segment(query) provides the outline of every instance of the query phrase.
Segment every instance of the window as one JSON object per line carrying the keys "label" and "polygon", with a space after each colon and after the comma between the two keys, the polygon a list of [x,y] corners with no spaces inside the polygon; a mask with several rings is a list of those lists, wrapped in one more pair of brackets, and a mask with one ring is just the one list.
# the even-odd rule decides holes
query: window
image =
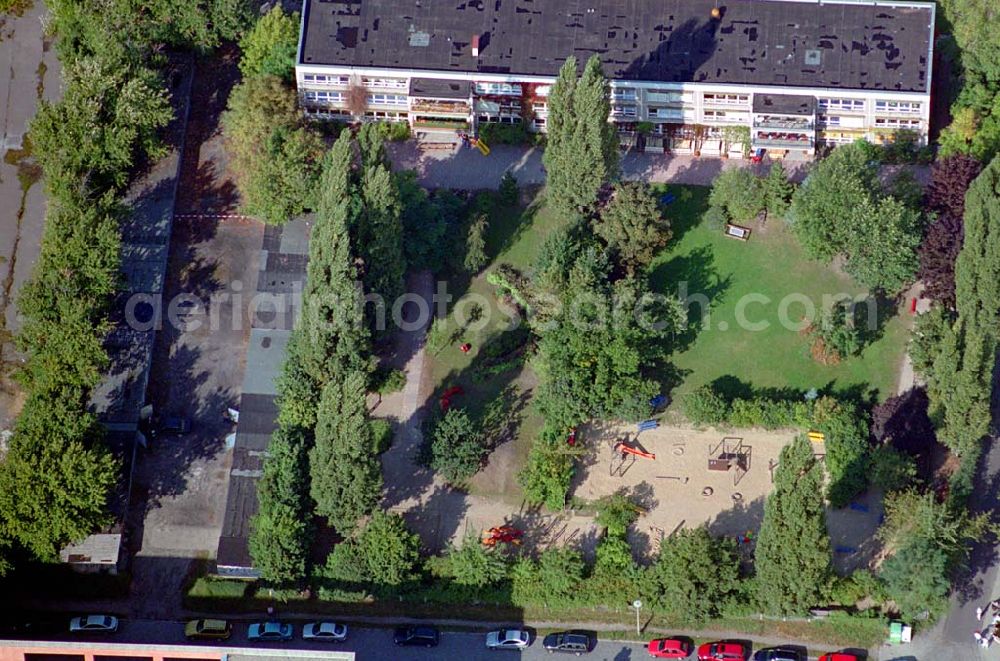
{"label": "window", "polygon": [[367,98],[367,103],[371,105],[390,105],[403,106],[407,105],[407,96],[403,95],[388,94],[382,93],[377,93],[373,94],[369,94]]}
{"label": "window", "polygon": [[322,85],[333,85],[346,86],[349,82],[348,76],[313,74],[303,74],[303,80],[305,84]]}
{"label": "window", "polygon": [[636,106],[614,106],[612,109],[612,116],[617,117],[633,118],[637,116],[637,110]]}
{"label": "window", "polygon": [[863,112],[865,108],[865,102],[861,99],[837,98],[820,98],[818,104],[820,109],[826,109],[853,112]]}
{"label": "window", "polygon": [[618,88],[616,89],[612,89],[611,93],[612,101],[616,103],[627,102],[635,102],[637,99],[637,94],[635,89],[631,88]]}
{"label": "window", "polygon": [[522,88],[520,84],[502,83],[489,83],[477,82],[475,88],[476,94],[495,95],[515,95],[520,96],[522,93]]}
{"label": "window", "polygon": [[339,91],[318,91],[308,90],[303,93],[304,98],[307,102],[318,103],[344,103],[344,93]]}
{"label": "window", "polygon": [[408,117],[407,112],[383,111],[365,111],[365,118],[393,121],[406,121]]}
{"label": "window", "polygon": [[477,116],[480,123],[520,124],[522,120],[520,116],[496,115],[489,115],[481,114]]}
{"label": "window", "polygon": [[704,103],[712,105],[747,105],[749,101],[749,96],[745,94],[732,94],[708,93],[703,96]]}
{"label": "window", "polygon": [[547,102],[536,102],[538,101],[532,103],[532,110],[535,112],[547,112]]}
{"label": "window", "polygon": [[841,126],[841,117],[837,116],[825,115],[819,115],[818,119],[819,123],[832,127]]}
{"label": "window", "polygon": [[912,114],[921,112],[922,104],[918,102],[875,100],[875,112]]}
{"label": "window", "polygon": [[408,87],[408,81],[405,79],[381,78],[376,78],[362,77],[362,86],[370,88],[383,88],[404,89]]}
{"label": "window", "polygon": [[533,120],[533,124],[536,129],[540,129],[545,127],[546,123],[546,118],[536,118]]}
{"label": "window", "polygon": [[682,113],[681,109],[676,108],[656,107],[649,107],[647,111],[648,117],[653,118],[660,118],[681,117]]}
{"label": "window", "polygon": [[875,118],[875,128],[896,128],[919,129],[921,122],[919,119],[884,118],[883,118]]}
{"label": "window", "polygon": [[647,92],[647,101],[652,102],[674,104],[691,103],[691,95],[679,91],[651,92]]}
{"label": "window", "polygon": [[541,85],[536,87],[534,91],[536,96],[541,97],[548,97],[551,93],[551,85]]}

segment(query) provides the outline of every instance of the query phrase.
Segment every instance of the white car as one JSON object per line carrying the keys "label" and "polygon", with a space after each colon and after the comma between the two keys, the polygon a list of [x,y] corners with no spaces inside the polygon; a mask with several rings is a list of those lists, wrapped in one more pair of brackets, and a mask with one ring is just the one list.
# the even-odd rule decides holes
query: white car
{"label": "white car", "polygon": [[517,650],[525,648],[530,645],[530,635],[528,631],[512,629],[503,629],[501,630],[489,632],[486,637],[486,648],[492,650]]}
{"label": "white car", "polygon": [[302,636],[304,640],[327,642],[343,642],[347,636],[347,626],[341,623],[327,622],[315,622],[306,624],[303,628]]}
{"label": "white car", "polygon": [[75,633],[113,633],[117,631],[119,623],[117,617],[106,615],[88,615],[71,619],[69,627],[70,632]]}

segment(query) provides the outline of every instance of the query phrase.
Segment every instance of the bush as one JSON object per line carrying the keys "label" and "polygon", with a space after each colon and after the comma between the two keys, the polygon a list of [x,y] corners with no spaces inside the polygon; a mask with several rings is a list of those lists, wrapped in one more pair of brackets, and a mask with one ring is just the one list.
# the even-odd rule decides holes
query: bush
{"label": "bush", "polygon": [[434,575],[452,579],[460,585],[482,588],[499,583],[507,579],[509,571],[509,561],[502,546],[487,547],[482,544],[480,538],[470,532],[465,538],[460,548],[450,547],[446,555],[431,558],[431,570]]}
{"label": "bush", "polygon": [[564,507],[575,468],[574,462],[571,456],[562,451],[562,447],[565,443],[566,432],[555,429],[551,423],[546,423],[539,437],[532,446],[527,463],[518,476],[518,480],[524,491],[524,497],[527,502],[534,505],[544,505],[552,509],[558,510]]}
{"label": "bush", "polygon": [[402,142],[408,140],[411,136],[410,125],[406,122],[380,122],[377,124],[379,133],[385,140],[396,142]]}
{"label": "bush", "polygon": [[729,403],[710,386],[703,386],[693,392],[684,396],[683,401],[684,412],[689,421],[696,425],[717,425],[726,421],[730,416]]}
{"label": "bush", "polygon": [[723,231],[726,225],[730,220],[724,208],[720,206],[710,206],[703,215],[703,222],[711,229]]}
{"label": "bush", "polygon": [[465,269],[471,274],[476,274],[484,268],[489,262],[489,258],[486,253],[486,242],[485,238],[489,225],[487,214],[480,214],[473,221],[469,227],[467,236],[464,263]]}
{"label": "bush", "polygon": [[392,443],[393,437],[393,431],[391,423],[387,420],[379,418],[370,420],[374,442],[374,450],[376,454],[381,454],[388,450]]}
{"label": "bush", "polygon": [[608,536],[624,536],[629,526],[633,524],[637,519],[641,510],[629,497],[623,489],[616,493],[602,498],[598,501],[597,506],[598,513],[596,519],[597,524],[605,527]]}
{"label": "bush", "polygon": [[532,136],[523,122],[518,124],[504,124],[503,123],[480,123],[478,128],[479,132],[479,139],[483,140],[486,144],[491,146],[498,144],[521,145],[528,144],[532,141]]}
{"label": "bush", "polygon": [[862,327],[856,323],[851,302],[840,302],[824,315],[820,323],[811,325],[808,331],[813,339],[811,351],[813,359],[825,365],[835,365],[845,358],[858,355],[864,346],[864,336]]}
{"label": "bush", "polygon": [[713,182],[709,200],[711,206],[723,208],[731,219],[737,222],[745,222],[752,219],[765,208],[766,199],[763,182],[748,168],[736,167],[723,170]]}
{"label": "bush", "polygon": [[372,382],[371,387],[373,391],[383,395],[401,391],[405,387],[406,381],[406,374],[401,370],[382,365],[372,373]]}

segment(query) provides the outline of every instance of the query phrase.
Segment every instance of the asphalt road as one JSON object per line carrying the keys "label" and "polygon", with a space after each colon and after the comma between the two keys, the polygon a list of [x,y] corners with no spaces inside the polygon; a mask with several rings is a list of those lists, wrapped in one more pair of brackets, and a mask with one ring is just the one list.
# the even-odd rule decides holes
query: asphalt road
{"label": "asphalt road", "polygon": [[[348,639],[343,643],[307,643],[300,638],[304,620],[290,620],[294,624],[295,639],[286,643],[250,643],[247,639],[247,631],[250,621],[233,621],[233,636],[222,646],[233,647],[251,647],[255,649],[353,651],[359,661],[442,661],[502,661],[506,659],[536,660],[574,657],[570,655],[551,655],[542,648],[540,637],[533,638],[531,646],[525,650],[496,652],[487,650],[485,644],[486,628],[479,632],[461,631],[442,631],[439,645],[434,648],[399,648],[392,643],[392,628],[368,627],[349,625]],[[110,635],[71,636],[67,633],[39,636],[49,640],[66,640],[94,642],[206,646],[221,646],[218,641],[190,642],[184,638],[184,622],[160,620],[132,620],[122,618],[117,633]],[[596,646],[585,658],[595,661],[635,661],[649,658],[645,642],[599,640]],[[50,626],[63,628],[63,619],[50,621]]]}
{"label": "asphalt road", "polygon": [[[446,659],[466,661],[516,659],[553,659],[541,646],[541,640],[533,640],[531,647],[522,651],[491,652],[484,648],[485,632],[442,632],[439,645],[435,648],[399,648],[392,643],[392,629],[355,627],[349,624],[349,636],[345,643],[306,643],[300,639],[303,622],[295,621],[295,639],[286,643],[248,643],[246,635],[249,622],[234,622],[233,635],[224,645],[229,646],[274,649],[318,649],[354,651],[359,661],[379,661],[383,659],[425,661]],[[153,620],[133,620],[121,619],[118,633],[111,635],[88,635],[84,637],[71,637],[68,633],[45,637],[51,639],[95,642],[158,644],[183,644],[217,646],[218,642],[188,643],[184,636],[184,622]],[[629,661],[648,658],[644,644],[607,641],[599,641],[597,646],[586,658],[596,661]]]}

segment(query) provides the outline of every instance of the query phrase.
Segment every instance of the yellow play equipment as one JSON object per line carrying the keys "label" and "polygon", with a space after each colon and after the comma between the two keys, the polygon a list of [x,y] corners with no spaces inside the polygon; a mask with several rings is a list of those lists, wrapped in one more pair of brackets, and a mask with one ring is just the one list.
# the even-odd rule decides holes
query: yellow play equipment
{"label": "yellow play equipment", "polygon": [[816,431],[810,431],[806,434],[811,442],[816,443],[821,443],[825,441],[825,437],[824,433]]}
{"label": "yellow play equipment", "polygon": [[481,139],[475,139],[474,144],[484,156],[488,156],[490,152],[490,149],[486,143]]}

